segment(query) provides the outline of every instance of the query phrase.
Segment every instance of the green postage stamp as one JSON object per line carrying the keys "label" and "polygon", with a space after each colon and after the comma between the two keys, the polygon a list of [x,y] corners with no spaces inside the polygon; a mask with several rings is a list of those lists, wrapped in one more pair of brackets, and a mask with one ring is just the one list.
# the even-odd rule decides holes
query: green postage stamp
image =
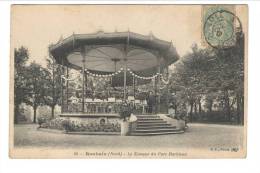
{"label": "green postage stamp", "polygon": [[236,43],[236,31],[238,30],[242,30],[242,25],[239,19],[236,15],[236,7],[233,5],[208,5],[201,7],[203,8],[202,13],[202,32],[204,40],[208,44],[213,47],[218,48],[224,49],[227,48],[234,46]]}

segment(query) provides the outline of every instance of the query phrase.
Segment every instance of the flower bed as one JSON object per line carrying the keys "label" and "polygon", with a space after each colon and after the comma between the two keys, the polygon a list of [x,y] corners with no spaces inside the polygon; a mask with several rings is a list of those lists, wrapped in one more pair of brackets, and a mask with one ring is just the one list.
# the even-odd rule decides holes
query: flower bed
{"label": "flower bed", "polygon": [[96,122],[94,123],[85,124],[81,122],[77,121],[74,121],[58,118],[50,120],[47,120],[49,119],[38,121],[40,126],[38,127],[40,128],[46,128],[51,129],[64,130],[67,132],[120,132],[121,128],[119,123],[109,123],[101,124]]}
{"label": "flower bed", "polygon": [[51,129],[64,130],[64,128],[62,124],[64,120],[64,119],[59,118],[55,118],[55,119],[48,120],[48,118],[43,124],[42,122],[41,128],[47,128]]}

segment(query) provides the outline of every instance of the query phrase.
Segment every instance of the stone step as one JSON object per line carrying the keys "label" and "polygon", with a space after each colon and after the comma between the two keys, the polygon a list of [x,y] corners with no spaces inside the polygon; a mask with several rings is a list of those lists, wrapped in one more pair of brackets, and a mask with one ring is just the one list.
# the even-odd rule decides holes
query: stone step
{"label": "stone step", "polygon": [[136,119],[140,120],[145,119],[146,121],[146,119],[150,120],[154,120],[161,119],[160,117],[140,117]]}
{"label": "stone step", "polygon": [[143,133],[137,132],[138,133],[135,132],[131,133],[131,135],[136,136],[145,136],[160,135],[175,134],[185,133],[184,132],[183,130],[175,130],[177,131],[163,132],[153,132],[149,133],[145,132],[147,133]]}
{"label": "stone step", "polygon": [[135,133],[150,133],[165,132],[169,132],[176,131],[176,128],[171,128],[169,129],[165,128],[167,129],[163,128],[159,128],[161,129],[149,129],[135,130]]}
{"label": "stone step", "polygon": [[160,118],[160,116],[154,115],[134,115],[138,118]]}
{"label": "stone step", "polygon": [[147,120],[149,121],[143,120],[137,120],[138,125],[140,123],[168,123],[166,121],[162,120],[151,120],[153,121]]}
{"label": "stone step", "polygon": [[132,132],[131,135],[141,136],[158,135],[174,134],[183,133],[183,131],[175,128],[177,127],[170,124],[159,116],[157,115],[136,115],[137,119],[137,122],[135,131]]}
{"label": "stone step", "polygon": [[167,124],[168,125],[154,126],[137,126],[136,129],[138,130],[153,129],[172,129],[172,128],[176,129],[176,126],[172,126]]}
{"label": "stone step", "polygon": [[146,122],[144,123],[149,122],[147,123],[152,122],[166,122],[164,120],[160,119],[156,120],[137,120],[137,122],[141,122],[139,123]]}
{"label": "stone step", "polygon": [[166,123],[168,122],[163,122],[157,123],[152,122],[148,123],[137,123],[137,127],[146,126],[171,126],[171,124]]}

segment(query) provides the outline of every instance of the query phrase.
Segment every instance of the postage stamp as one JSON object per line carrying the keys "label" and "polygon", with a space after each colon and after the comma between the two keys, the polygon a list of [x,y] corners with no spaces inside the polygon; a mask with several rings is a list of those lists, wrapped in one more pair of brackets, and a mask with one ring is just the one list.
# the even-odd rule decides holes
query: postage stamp
{"label": "postage stamp", "polygon": [[209,5],[207,6],[203,6],[202,21],[202,33],[205,43],[213,47],[223,49],[228,48],[234,46],[236,43],[236,30],[243,28],[239,19],[236,15],[235,6],[231,5]]}
{"label": "postage stamp", "polygon": [[11,13],[10,100],[10,146],[10,158],[143,158],[245,158],[247,150],[247,60],[248,13],[247,5],[163,5],[152,5],[13,5]]}

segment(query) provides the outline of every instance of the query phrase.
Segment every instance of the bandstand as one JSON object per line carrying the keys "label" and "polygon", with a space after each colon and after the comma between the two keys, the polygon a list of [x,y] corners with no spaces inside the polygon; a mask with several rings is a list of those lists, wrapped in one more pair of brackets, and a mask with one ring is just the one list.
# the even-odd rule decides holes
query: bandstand
{"label": "bandstand", "polygon": [[[100,31],[93,34],[73,34],[67,38],[61,40],[56,44],[52,44],[49,48],[50,55],[55,59],[57,63],[61,65],[64,73],[62,77],[66,82],[65,86],[61,88],[62,92],[61,105],[61,117],[80,118],[95,119],[106,118],[104,119],[114,121],[119,118],[118,112],[114,111],[89,111],[93,109],[87,107],[92,104],[101,105],[107,103],[111,103],[115,104],[129,100],[128,90],[127,86],[132,86],[133,90],[133,94],[130,97],[133,102],[143,103],[145,101],[135,99],[135,89],[136,85],[142,85],[155,80],[156,86],[160,86],[160,82],[164,82],[167,86],[168,74],[168,66],[178,60],[179,56],[175,48],[171,42],[164,41],[157,38],[151,33],[148,35],[143,35],[131,32],[121,32],[107,33]],[[85,93],[88,90],[87,81],[90,76],[97,78],[105,79],[109,78],[113,87],[122,87],[122,99],[116,100],[113,98],[109,98],[106,100],[98,100],[87,98]],[[69,109],[69,104],[71,103],[68,90],[69,76],[68,69],[71,68],[80,71],[82,79],[81,98],[74,98],[81,105],[79,110],[72,112]],[[154,92],[156,97],[156,112],[152,112],[155,114],[160,114],[160,88],[156,87]],[[100,105],[96,110],[103,109]],[[163,72],[166,72],[166,78],[164,78]],[[143,114],[143,111],[138,114]]]}

